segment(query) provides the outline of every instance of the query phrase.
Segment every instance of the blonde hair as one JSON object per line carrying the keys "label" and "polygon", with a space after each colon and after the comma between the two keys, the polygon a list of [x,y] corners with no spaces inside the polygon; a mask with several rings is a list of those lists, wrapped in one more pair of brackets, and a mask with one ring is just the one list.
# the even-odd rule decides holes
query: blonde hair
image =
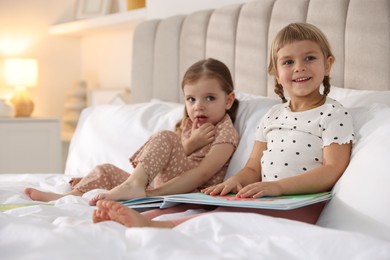
{"label": "blonde hair", "polygon": [[[311,24],[305,23],[291,23],[278,32],[272,44],[270,52],[270,59],[268,67],[268,74],[275,76],[275,86],[274,90],[277,95],[285,102],[287,101],[284,95],[283,88],[276,80],[276,76],[278,75],[277,66],[277,55],[278,51],[286,45],[298,41],[303,41],[308,40],[314,42],[318,44],[325,58],[326,59],[330,57],[335,58],[332,53],[330,45],[326,37],[322,31],[315,26]],[[330,76],[325,76],[323,80],[324,92],[325,97],[330,91]]]}

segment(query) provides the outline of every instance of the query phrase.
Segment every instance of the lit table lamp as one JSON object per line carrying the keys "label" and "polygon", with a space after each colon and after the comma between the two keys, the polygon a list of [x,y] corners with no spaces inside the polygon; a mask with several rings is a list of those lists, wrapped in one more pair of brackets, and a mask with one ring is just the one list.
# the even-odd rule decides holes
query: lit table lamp
{"label": "lit table lamp", "polygon": [[33,111],[34,105],[32,100],[26,89],[27,87],[31,87],[36,85],[37,81],[37,76],[38,70],[37,61],[34,59],[11,58],[4,60],[4,74],[5,82],[9,85],[14,86],[16,89],[15,93],[11,100],[12,104],[14,105],[16,117],[29,117]]}

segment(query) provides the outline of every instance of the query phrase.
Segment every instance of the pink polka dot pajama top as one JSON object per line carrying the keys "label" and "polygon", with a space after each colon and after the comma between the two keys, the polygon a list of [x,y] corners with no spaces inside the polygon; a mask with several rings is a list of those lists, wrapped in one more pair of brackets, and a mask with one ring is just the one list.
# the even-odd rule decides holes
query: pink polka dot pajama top
{"label": "pink polka dot pajama top", "polygon": [[[239,136],[229,116],[226,115],[216,126],[216,131],[215,138],[213,142],[195,151],[188,156],[185,154],[182,142],[190,137],[192,128],[192,122],[188,117],[182,121],[182,132],[180,137],[172,131],[164,130],[152,135],[146,142],[129,160],[135,168],[140,162],[147,173],[149,181],[149,188],[156,187],[185,172],[198,166],[214,144],[230,143],[236,148],[239,141]],[[129,177],[130,174],[111,164],[103,164],[97,166],[86,176],[72,187],[84,193],[93,189],[101,188],[109,190],[121,184]],[[212,178],[200,187],[194,191],[222,182],[227,171],[228,161]]]}

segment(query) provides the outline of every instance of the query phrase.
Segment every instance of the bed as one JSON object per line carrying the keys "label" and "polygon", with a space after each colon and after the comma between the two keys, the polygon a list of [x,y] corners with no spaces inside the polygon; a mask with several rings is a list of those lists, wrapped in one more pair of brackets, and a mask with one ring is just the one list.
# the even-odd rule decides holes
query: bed
{"label": "bed", "polygon": [[[131,89],[132,104],[120,103],[120,97],[115,99],[115,104],[92,106],[83,111],[71,142],[65,173],[39,174],[0,174],[0,241],[1,259],[243,259],[390,259],[390,171],[388,165],[390,154],[390,2],[385,0],[259,0],[251,2],[157,20],[148,20],[138,26],[134,34]],[[232,175],[245,163],[254,139],[253,132],[258,121],[271,106],[279,102],[273,93],[273,80],[266,73],[268,48],[275,33],[289,22],[312,22],[326,33],[332,45],[336,60],[331,76],[333,85],[329,96],[338,100],[351,111],[354,120],[357,141],[353,148],[350,165],[332,191],[334,195],[323,211],[316,225],[246,213],[217,213],[195,218],[172,229],[128,228],[113,222],[92,223],[91,216],[93,208],[86,203],[98,190],[88,192],[82,197],[67,196],[48,204],[31,202],[23,192],[23,187],[30,186],[45,190],[63,193],[69,190],[68,180],[73,176],[83,176],[96,164],[109,162],[131,172],[128,157],[154,132],[161,129],[171,129],[181,117],[183,109],[179,87],[180,79],[188,66],[199,59],[214,57],[226,63],[232,71],[240,104],[238,119],[235,125],[241,136],[241,141],[229,167],[227,175]],[[29,204],[28,206],[9,209],[13,204]]]}

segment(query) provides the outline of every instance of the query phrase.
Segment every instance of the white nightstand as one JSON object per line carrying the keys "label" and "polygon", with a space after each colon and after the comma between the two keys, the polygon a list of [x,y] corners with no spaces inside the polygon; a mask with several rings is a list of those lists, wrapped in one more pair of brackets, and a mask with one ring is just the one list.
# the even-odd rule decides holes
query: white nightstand
{"label": "white nightstand", "polygon": [[0,118],[0,173],[62,173],[62,154],[60,130],[60,123],[58,119],[23,118]]}

